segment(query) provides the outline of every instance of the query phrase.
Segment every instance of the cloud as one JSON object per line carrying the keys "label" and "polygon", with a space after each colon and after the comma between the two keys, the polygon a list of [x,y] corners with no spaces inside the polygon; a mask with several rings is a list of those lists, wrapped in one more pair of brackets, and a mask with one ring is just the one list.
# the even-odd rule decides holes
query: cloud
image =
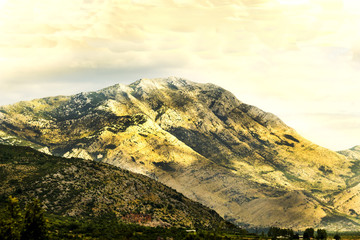
{"label": "cloud", "polygon": [[[358,145],[357,143],[359,138],[360,130],[360,124],[359,120],[360,116],[360,112],[355,113],[313,113],[305,114],[307,113],[295,114],[288,117],[292,123],[292,127],[297,127],[298,132],[305,137],[309,139],[315,143],[325,146],[334,150],[341,150],[350,148],[352,146]],[[315,130],[317,134],[313,134]]]}
{"label": "cloud", "polygon": [[352,112],[360,107],[356,91],[360,75],[358,63],[360,49],[358,29],[360,14],[353,10],[360,7],[354,0],[310,0],[306,1],[250,0],[130,0],[82,0],[62,1],[28,0],[26,9],[21,0],[4,1],[0,9],[0,99],[0,105],[44,95],[71,94],[77,91],[93,90],[118,82],[130,82],[143,77],[162,77],[176,75],[200,82],[212,82],[231,90],[243,101],[255,105],[279,115],[291,125],[294,120],[291,116],[297,113],[326,111],[335,113]]}

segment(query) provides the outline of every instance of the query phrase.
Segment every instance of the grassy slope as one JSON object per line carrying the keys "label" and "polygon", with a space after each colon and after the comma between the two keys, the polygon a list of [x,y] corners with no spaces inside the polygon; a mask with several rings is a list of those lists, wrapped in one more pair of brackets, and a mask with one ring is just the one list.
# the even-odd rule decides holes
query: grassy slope
{"label": "grassy slope", "polygon": [[172,189],[147,177],[101,163],[79,159],[68,159],[46,155],[27,147],[17,147],[0,145],[0,198],[2,203],[11,194],[24,202],[34,197],[39,197],[48,213],[61,216],[88,217],[101,216],[105,214],[114,214],[125,222],[135,222],[153,226],[199,227],[206,228],[217,228],[227,224],[217,213],[189,199]]}

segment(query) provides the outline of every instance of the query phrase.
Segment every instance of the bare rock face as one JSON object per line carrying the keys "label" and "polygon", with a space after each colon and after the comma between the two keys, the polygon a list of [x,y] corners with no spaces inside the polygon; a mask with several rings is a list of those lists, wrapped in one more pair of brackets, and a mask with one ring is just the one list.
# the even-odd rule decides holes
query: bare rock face
{"label": "bare rock face", "polygon": [[217,211],[221,215],[237,224],[255,227],[278,226],[299,229],[310,227],[326,227],[336,229],[351,230],[358,225],[358,220],[352,216],[338,218],[349,212],[334,206],[335,196],[358,184],[356,165],[352,159],[318,146],[303,138],[274,115],[242,102],[229,92],[212,84],[200,84],[173,77],[166,79],[142,79],[129,85],[115,85],[95,92],[83,93],[68,97],[58,97],[42,99],[1,107],[0,130],[7,136],[21,140],[25,143],[48,147],[52,154],[71,157],[83,155],[94,160],[106,162],[132,171],[150,176]]}

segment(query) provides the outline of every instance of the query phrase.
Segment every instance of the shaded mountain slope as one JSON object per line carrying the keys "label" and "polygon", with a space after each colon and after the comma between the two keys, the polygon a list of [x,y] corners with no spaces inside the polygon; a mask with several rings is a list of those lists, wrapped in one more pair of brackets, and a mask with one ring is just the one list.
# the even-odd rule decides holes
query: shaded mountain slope
{"label": "shaded mountain slope", "polygon": [[189,199],[172,189],[143,175],[132,173],[107,164],[73,158],[69,159],[51,156],[36,151],[27,147],[19,147],[0,145],[0,198],[2,202],[10,195],[17,197],[23,201],[27,201],[35,197],[41,199],[47,212],[55,215],[79,217],[92,217],[112,213],[126,222],[134,222],[152,226],[169,226],[211,228],[224,227],[228,225],[217,213]]}
{"label": "shaded mountain slope", "polygon": [[52,154],[70,157],[80,157],[108,163],[150,176],[174,188],[189,197],[214,209],[223,216],[238,224],[248,224],[252,226],[266,226],[273,225],[296,228],[332,226],[338,229],[349,229],[357,225],[356,218],[338,218],[339,213],[332,204],[332,196],[347,189],[350,181],[357,174],[353,172],[354,163],[348,158],[314,144],[303,138],[274,115],[238,101],[230,92],[211,84],[200,84],[177,78],[166,79],[143,79],[129,85],[115,85],[95,92],[78,94],[73,96],[46,98],[0,107],[0,117],[3,142],[30,145],[38,149],[49,150]]}
{"label": "shaded mountain slope", "polygon": [[332,198],[333,204],[337,210],[357,218],[360,216],[360,146],[356,146],[347,150],[339,151],[337,152],[347,157],[353,163],[352,168],[353,173],[354,171],[354,176],[346,181],[348,186],[347,189],[336,194]]}

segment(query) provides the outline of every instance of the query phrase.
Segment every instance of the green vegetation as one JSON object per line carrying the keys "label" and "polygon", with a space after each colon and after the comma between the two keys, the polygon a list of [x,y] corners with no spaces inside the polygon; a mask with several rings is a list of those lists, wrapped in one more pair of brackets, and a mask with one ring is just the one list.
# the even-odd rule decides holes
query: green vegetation
{"label": "green vegetation", "polygon": [[[43,202],[48,215],[63,217],[72,217],[84,219],[102,218],[104,215],[111,214],[124,223],[135,223],[143,225],[184,228],[225,229],[235,227],[220,217],[216,212],[202,205],[187,198],[183,195],[164,185],[143,175],[133,173],[107,164],[73,158],[69,159],[47,155],[36,151],[28,147],[20,147],[0,145],[0,204],[5,202],[9,196],[14,196],[24,204],[28,203],[35,197]],[[25,216],[27,222],[31,225],[31,218]],[[28,207],[36,208],[31,203]]]}
{"label": "green vegetation", "polygon": [[284,134],[284,137],[295,142],[299,143],[300,141],[291,135],[287,134]]}
{"label": "green vegetation", "polygon": [[268,232],[268,236],[272,239],[277,239],[279,237],[290,239],[294,239],[294,231],[291,229],[283,229],[275,227],[271,227]]}
{"label": "green vegetation", "polygon": [[317,232],[316,240],[317,239],[322,239],[320,240],[324,239],[327,239],[327,234],[326,230],[322,229],[318,229]]}
{"label": "green vegetation", "polygon": [[334,239],[336,240],[340,240],[341,238],[341,237],[338,233],[334,235]]}
{"label": "green vegetation", "polygon": [[[300,234],[302,233],[296,233],[291,229],[284,229],[275,227],[271,227],[268,231],[268,232],[267,236],[273,240],[276,239],[300,239]],[[315,230],[312,228],[307,228],[302,234],[302,239],[306,240],[315,239],[321,240],[326,239],[334,239],[339,240],[342,238],[339,233],[337,233],[329,238],[327,231],[324,229],[317,229],[316,233],[315,235]],[[357,233],[353,233],[352,237],[359,236],[359,234]],[[346,237],[343,239],[352,239],[354,238],[350,238]]]}
{"label": "green vegetation", "polygon": [[[299,234],[290,229],[270,228],[267,236],[250,235],[245,231],[223,220],[213,211],[188,199],[174,190],[144,176],[126,171],[110,165],[79,159],[68,159],[51,156],[38,152],[28,147],[19,147],[0,145],[0,219],[1,224],[0,239],[36,239],[34,236],[43,236],[39,239],[145,239],[169,238],[176,239],[254,239],[258,238],[269,239],[299,239]],[[316,238],[325,240],[327,235],[326,230],[318,229],[316,237],[314,229],[307,229],[304,233],[304,239]],[[196,232],[187,232],[186,229],[196,229]],[[41,204],[46,208],[46,213],[40,208]],[[42,204],[37,200],[33,200],[34,196],[41,200]]]}
{"label": "green vegetation", "polygon": [[[185,228],[167,227],[151,227],[128,223],[120,219],[113,213],[109,213],[94,217],[75,217],[63,216],[46,213],[41,206],[44,205],[37,199],[33,199],[26,204],[20,203],[18,199],[10,196],[6,201],[1,203],[0,208],[0,240],[30,240],[75,239],[131,239],[135,240],[160,239],[187,240],[229,240],[252,239],[299,239],[299,233],[294,233],[293,229],[283,229],[275,227],[271,227],[268,231],[267,237],[263,232],[261,235],[251,234],[244,230],[234,226],[224,229],[204,229],[198,228],[191,230],[186,230]],[[303,234],[303,239],[328,239],[327,232],[323,229],[318,229],[314,237],[315,232],[313,228],[307,228]],[[336,233],[333,238],[337,240],[341,239],[340,234]]]}
{"label": "green vegetation", "polygon": [[321,165],[319,168],[319,170],[325,174],[325,175],[333,173],[333,171],[329,168],[325,166]]}
{"label": "green vegetation", "polygon": [[111,213],[91,218],[85,218],[67,217],[50,214],[46,214],[46,220],[44,211],[39,200],[35,199],[27,203],[24,211],[21,210],[20,204],[18,199],[13,197],[9,197],[6,203],[2,203],[0,210],[0,240],[34,240],[57,239],[132,239],[136,240],[159,239],[205,239],[209,240],[214,239],[241,239],[249,234],[245,231],[235,227],[231,229],[224,229],[215,231],[198,229],[188,232],[183,228],[167,227],[148,227],[137,224],[130,224],[120,220],[116,215]]}
{"label": "green vegetation", "polygon": [[43,240],[48,238],[47,233],[47,226],[43,210],[38,199],[35,199],[26,205],[25,212],[21,210],[20,205],[18,199],[10,196],[7,202],[0,212],[0,239],[19,240]]}
{"label": "green vegetation", "polygon": [[[341,229],[352,230],[360,225],[359,211],[355,197],[356,189],[345,189],[360,183],[359,164],[318,146],[303,138],[274,115],[243,103],[228,91],[211,84],[200,84],[176,78],[163,79],[144,79],[127,86],[117,85],[94,92],[82,93],[67,97],[62,96],[39,99],[1,107],[0,142],[11,145],[27,145],[55,155],[80,157],[108,163],[145,173],[220,212],[235,222],[245,222],[253,227],[274,224],[280,227],[290,226],[297,228],[307,227],[309,222],[317,222],[334,230]],[[51,213],[89,217],[96,217],[111,210],[128,221],[157,221],[161,224],[175,223],[179,227],[215,226],[218,219],[209,211],[202,212],[199,205],[189,205],[177,194],[169,194],[174,197],[168,198],[156,183],[145,180],[129,180],[126,173],[108,171],[105,165],[80,162],[75,159],[54,163],[49,157],[43,165],[27,161],[8,162],[0,168],[0,177],[5,180],[0,188],[4,196],[14,195],[24,200],[37,195]],[[272,214],[271,218],[263,219],[264,214]],[[259,212],[259,205],[265,210]],[[29,182],[33,182],[35,186],[30,186]]]}
{"label": "green vegetation", "polygon": [[22,216],[20,208],[18,203],[18,199],[9,196],[8,203],[4,209],[3,208],[1,212],[0,225],[0,233],[1,239],[20,239],[20,234],[22,231]]}
{"label": "green vegetation", "polygon": [[24,218],[24,225],[23,229],[21,233],[21,238],[22,240],[33,239],[45,239],[47,238],[46,227],[46,223],[44,215],[43,210],[38,199],[34,199],[33,201],[27,204],[26,208],[26,212]]}
{"label": "green vegetation", "polygon": [[105,128],[108,130],[114,133],[120,132],[124,132],[128,127],[133,126],[139,125],[145,123],[147,120],[145,116],[140,114],[135,114],[137,115],[132,115],[117,117],[114,116],[111,120],[112,120],[109,125]]}
{"label": "green vegetation", "polygon": [[[226,229],[204,229],[198,228],[191,230],[186,230],[185,228],[167,227],[149,227],[136,224],[130,224],[125,222],[120,219],[113,213],[109,213],[94,217],[80,217],[82,218],[61,216],[47,213],[42,209],[40,201],[37,199],[30,200],[23,209],[18,199],[10,196],[6,202],[2,202],[0,206],[0,240],[36,240],[69,239],[131,239],[135,240],[160,239],[187,240],[229,240],[252,239],[299,239],[299,233],[294,233],[293,229],[283,229],[275,227],[271,227],[268,231],[267,237],[263,232],[261,235],[251,234],[244,230],[234,226]],[[315,232],[313,228],[307,228],[303,234],[303,239],[329,239],[327,233],[324,229],[318,229],[314,237]],[[353,234],[343,239],[354,239],[359,233],[351,233]],[[340,234],[336,233],[332,239],[341,240]]]}
{"label": "green vegetation", "polygon": [[307,239],[314,238],[314,229],[312,228],[307,228],[304,233],[303,236],[304,239]]}

